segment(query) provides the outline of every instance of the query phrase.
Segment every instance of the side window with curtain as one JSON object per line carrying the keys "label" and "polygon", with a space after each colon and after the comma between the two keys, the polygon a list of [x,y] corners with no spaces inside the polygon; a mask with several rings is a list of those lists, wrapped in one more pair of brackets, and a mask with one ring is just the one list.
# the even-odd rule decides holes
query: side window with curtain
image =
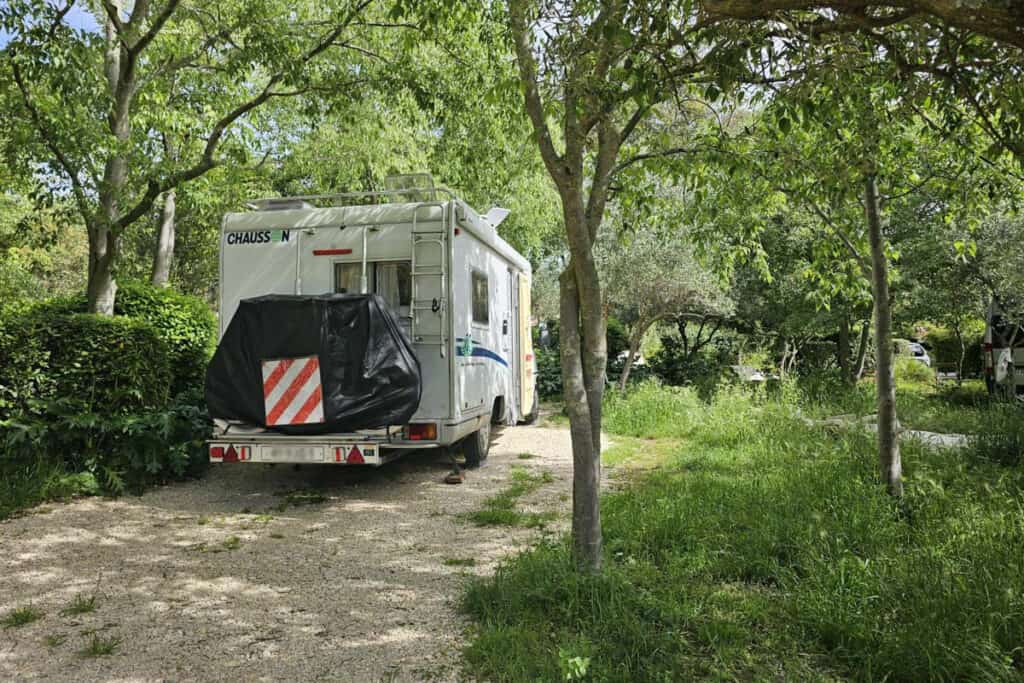
{"label": "side window with curtain", "polygon": [[360,284],[362,268],[361,263],[336,263],[335,268],[334,289],[335,293],[348,294],[357,294],[361,292]]}
{"label": "side window with curtain", "polygon": [[486,274],[473,270],[475,271],[471,271],[472,283],[472,319],[474,323],[485,325],[489,323],[488,279]]}

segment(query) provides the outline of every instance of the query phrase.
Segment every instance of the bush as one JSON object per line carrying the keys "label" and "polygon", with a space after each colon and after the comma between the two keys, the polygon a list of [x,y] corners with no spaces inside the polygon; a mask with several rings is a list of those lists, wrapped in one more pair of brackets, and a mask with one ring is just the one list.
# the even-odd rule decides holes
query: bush
{"label": "bush", "polygon": [[52,402],[61,400],[81,412],[101,411],[109,415],[149,408],[162,408],[167,404],[172,375],[166,344],[147,322],[130,318],[58,313],[45,304],[37,307],[8,309],[0,316],[0,350],[4,351],[4,361],[0,366],[0,420],[24,413],[39,415],[47,413]]}
{"label": "bush", "polygon": [[[97,491],[117,495],[127,490],[139,492],[146,485],[199,474],[208,462],[205,441],[210,435],[210,423],[196,393],[182,395],[168,407],[146,409],[131,413],[81,412],[74,401],[58,400],[50,404],[50,413],[41,417],[24,416],[20,419],[7,421],[0,439],[0,479],[23,479],[20,491],[0,491],[0,518],[5,508],[17,509],[10,499],[16,494],[24,497],[34,487],[40,487],[38,498],[47,496],[46,488],[69,479],[66,473],[82,473],[90,476]],[[49,495],[63,496],[60,491],[49,491]]]}
{"label": "bush", "polygon": [[728,375],[730,361],[735,357],[729,338],[719,337],[695,354],[689,355],[684,351],[682,341],[676,336],[663,336],[661,349],[648,360],[651,373],[667,384],[679,386],[694,386],[698,388],[702,397],[706,398],[712,395],[720,382]]}
{"label": "bush", "polygon": [[560,361],[560,353],[557,348],[549,350],[537,348],[535,352],[537,364],[536,388],[540,397],[544,399],[560,398],[563,394],[563,388]]}
{"label": "bush", "polygon": [[921,384],[930,384],[935,382],[935,371],[923,363],[904,356],[897,356],[895,359],[895,376],[898,381],[903,382]]}
{"label": "bush", "polygon": [[169,353],[169,361],[174,373],[171,395],[203,385],[207,364],[213,351],[216,335],[216,317],[207,305],[199,298],[180,293],[168,288],[160,288],[146,283],[126,282],[119,286],[115,310],[116,314],[147,321],[163,340]]}
{"label": "bush", "polygon": [[88,478],[93,489],[113,493],[138,489],[149,483],[192,474],[207,460],[202,444],[210,430],[201,397],[202,380],[215,332],[214,316],[200,300],[149,286],[128,283],[122,286],[113,318],[80,313],[85,307],[84,297],[54,299],[29,305],[10,305],[0,312],[0,516],[50,496],[62,496],[90,489],[81,482]]}
{"label": "bush", "polygon": [[981,320],[975,324],[967,325],[967,330],[963,333],[964,341],[964,349],[960,348],[960,342],[950,329],[943,327],[936,327],[928,331],[927,337],[934,367],[944,370],[957,368],[962,350],[964,354],[963,375],[967,377],[979,375],[983,371],[982,348],[984,324]]}

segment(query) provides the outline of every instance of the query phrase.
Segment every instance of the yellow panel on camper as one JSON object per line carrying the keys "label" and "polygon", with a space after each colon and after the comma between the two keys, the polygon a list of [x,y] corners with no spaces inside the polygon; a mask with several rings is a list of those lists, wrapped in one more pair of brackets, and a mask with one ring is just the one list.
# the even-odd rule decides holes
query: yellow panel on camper
{"label": "yellow panel on camper", "polygon": [[521,411],[524,418],[534,410],[535,393],[534,370],[534,354],[532,342],[532,334],[530,322],[531,306],[531,283],[529,278],[521,272],[518,277],[519,289],[519,333],[521,358],[520,367],[520,401]]}

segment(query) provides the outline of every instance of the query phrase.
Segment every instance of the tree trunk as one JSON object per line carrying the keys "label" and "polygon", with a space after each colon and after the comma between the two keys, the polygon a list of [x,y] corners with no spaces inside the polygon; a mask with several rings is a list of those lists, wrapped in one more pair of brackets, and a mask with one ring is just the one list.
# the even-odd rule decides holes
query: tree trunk
{"label": "tree trunk", "polygon": [[954,331],[958,342],[960,351],[957,364],[957,384],[958,386],[962,385],[964,367],[966,352],[966,347],[960,323],[958,320],[953,326]]}
{"label": "tree trunk", "polygon": [[[117,223],[120,217],[119,200],[127,179],[128,161],[122,152],[116,152],[106,161],[103,177],[99,186],[97,218],[89,227],[90,254],[87,287],[88,312],[104,315],[113,315],[117,287],[114,272],[119,237]],[[130,106],[134,83],[122,67],[123,46],[116,25],[107,17],[105,24],[104,70],[110,99],[108,121],[109,129],[119,144],[125,144],[130,138]],[[115,0],[114,5],[117,12],[121,11],[122,1]]]}
{"label": "tree trunk", "polygon": [[113,315],[117,286],[113,273],[113,265],[116,257],[117,239],[105,226],[91,226],[88,231],[90,244],[87,285],[87,311],[103,315]]}
{"label": "tree trunk", "polygon": [[894,368],[894,352],[892,336],[892,317],[888,281],[888,263],[881,223],[880,204],[876,178],[873,173],[865,176],[865,207],[871,250],[872,274],[872,285],[874,300],[876,353],[877,357],[876,374],[879,464],[881,477],[891,495],[901,497],[903,488],[898,433]]}
{"label": "tree trunk", "polygon": [[790,347],[788,338],[784,337],[782,339],[782,349],[781,360],[779,366],[779,372],[780,380],[784,380],[786,376],[787,364],[787,359],[790,351]]}
{"label": "tree trunk", "polygon": [[620,394],[625,392],[632,365],[647,328],[638,324],[638,332],[634,334],[630,341],[630,345],[627,356],[625,365],[620,376],[619,385]]}
{"label": "tree trunk", "polygon": [[165,288],[169,282],[170,270],[173,258],[175,242],[176,191],[172,189],[166,193],[162,209],[158,234],[158,241],[155,253],[151,280],[152,284]]}
{"label": "tree trunk", "polygon": [[580,299],[574,266],[571,262],[560,276],[560,349],[563,384],[563,395],[569,417],[573,457],[573,500],[572,533],[574,557],[579,568],[595,572],[601,568],[601,535],[599,497],[600,475],[600,450],[594,448],[592,429],[591,411],[584,374],[583,353],[583,340],[580,333]]}
{"label": "tree trunk", "polygon": [[848,316],[844,314],[840,321],[837,350],[837,358],[841,374],[845,381],[849,382],[853,381],[853,370],[851,362],[850,322]]}
{"label": "tree trunk", "polygon": [[856,359],[853,370],[853,383],[858,382],[863,376],[866,361],[866,357],[870,335],[870,321],[863,321],[861,328],[859,342]]}

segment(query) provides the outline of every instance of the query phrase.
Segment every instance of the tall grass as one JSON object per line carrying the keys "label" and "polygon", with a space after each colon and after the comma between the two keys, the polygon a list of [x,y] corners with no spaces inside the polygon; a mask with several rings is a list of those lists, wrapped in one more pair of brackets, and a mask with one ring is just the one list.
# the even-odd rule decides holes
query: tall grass
{"label": "tall grass", "polygon": [[465,652],[469,675],[488,680],[548,680],[581,677],[606,681],[718,679],[984,680],[1024,680],[1024,472],[969,453],[929,450],[913,441],[904,446],[908,489],[903,501],[893,501],[876,482],[874,441],[866,432],[832,435],[806,424],[792,403],[767,401],[741,390],[723,391],[710,406],[686,391],[644,385],[625,397],[611,397],[605,411],[608,430],[633,436],[679,439],[671,463],[603,499],[605,570],[594,576],[574,572],[567,543],[546,544],[508,561],[495,576],[472,585],[464,599],[465,609],[478,621],[477,635]]}

